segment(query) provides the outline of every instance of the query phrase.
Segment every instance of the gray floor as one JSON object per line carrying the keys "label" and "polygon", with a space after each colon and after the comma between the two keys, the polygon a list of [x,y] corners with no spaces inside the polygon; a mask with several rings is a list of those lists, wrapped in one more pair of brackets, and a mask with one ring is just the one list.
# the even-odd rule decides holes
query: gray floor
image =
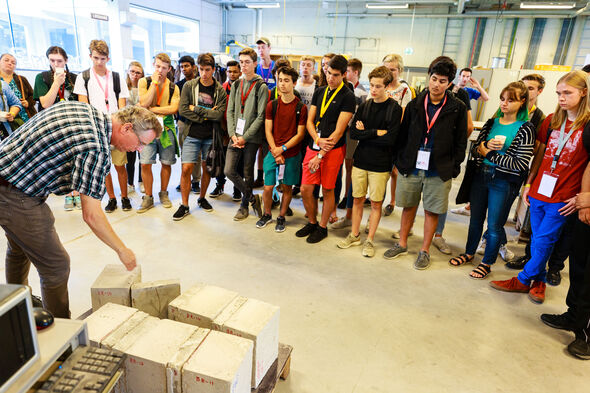
{"label": "gray floor", "polygon": [[[216,200],[209,199],[215,210],[209,214],[196,208],[196,197],[191,195],[191,215],[180,222],[172,222],[172,215],[181,198],[174,190],[179,176],[179,164],[174,167],[170,188],[174,209],[165,209],[159,203],[145,214],[117,211],[108,216],[115,230],[135,252],[142,267],[144,281],[178,277],[185,289],[199,281],[220,286],[281,306],[280,341],[294,346],[291,375],[277,386],[276,392],[339,392],[588,392],[588,364],[570,357],[564,349],[573,338],[570,333],[549,328],[539,321],[539,314],[563,312],[568,282],[566,272],[561,286],[548,288],[546,302],[542,305],[533,304],[526,295],[503,293],[490,288],[488,282],[468,279],[471,265],[455,268],[449,266],[448,258],[432,248],[432,267],[425,271],[414,270],[412,264],[421,243],[423,213],[420,209],[408,256],[391,261],[383,259],[382,254],[392,243],[391,232],[399,227],[400,210],[382,220],[376,239],[377,254],[373,259],[362,258],[360,247],[341,250],[334,245],[347,234],[346,230],[334,231],[320,244],[310,245],[293,234],[305,221],[301,199],[294,199],[295,216],[288,219],[288,230],[281,234],[275,233],[272,225],[260,230],[255,227],[256,218],[237,223],[231,220],[238,205],[231,201],[231,181],[226,187],[226,195]],[[75,317],[90,308],[90,286],[105,264],[118,262],[116,254],[100,242],[83,222],[79,211],[64,212],[62,197],[50,197],[49,203],[55,215],[57,229],[71,257],[70,297],[72,313]],[[450,214],[445,236],[455,253],[463,252],[469,218]],[[513,275],[499,258],[491,277],[505,280]],[[38,293],[38,277],[32,268],[31,281],[34,291]],[[510,248],[522,255],[523,246],[510,243]],[[131,194],[135,208],[140,204],[140,194]],[[0,254],[6,250],[2,241]]]}

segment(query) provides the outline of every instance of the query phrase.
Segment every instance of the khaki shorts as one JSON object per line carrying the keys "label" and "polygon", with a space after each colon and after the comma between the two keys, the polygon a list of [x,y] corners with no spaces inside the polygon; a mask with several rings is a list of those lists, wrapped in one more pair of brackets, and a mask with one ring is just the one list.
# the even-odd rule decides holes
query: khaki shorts
{"label": "khaki shorts", "polygon": [[354,198],[364,198],[367,193],[367,188],[370,192],[369,197],[372,202],[382,202],[384,198],[387,184],[390,177],[390,172],[375,172],[362,169],[353,166],[352,171],[352,194]]}
{"label": "khaki shorts", "polygon": [[425,176],[425,171],[420,170],[417,175],[410,175],[406,176],[399,174],[397,179],[396,196],[395,200],[397,205],[403,208],[417,207],[419,204],[422,195],[423,206],[426,211],[436,214],[442,214],[448,211],[448,196],[451,189],[452,179],[444,182],[437,176],[429,177]]}
{"label": "khaki shorts", "polygon": [[116,166],[123,166],[127,164],[127,152],[123,152],[117,149],[112,149],[111,152],[112,164]]}

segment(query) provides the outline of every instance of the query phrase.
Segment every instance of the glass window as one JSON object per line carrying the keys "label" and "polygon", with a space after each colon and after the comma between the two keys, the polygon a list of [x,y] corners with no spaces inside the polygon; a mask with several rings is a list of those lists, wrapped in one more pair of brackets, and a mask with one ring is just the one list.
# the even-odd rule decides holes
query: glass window
{"label": "glass window", "polygon": [[[113,20],[112,9],[104,0],[75,0],[75,10],[79,47],[79,51],[81,54],[81,67],[78,71],[89,68],[92,65],[89,56],[89,52],[88,48],[91,40],[96,39],[100,39],[105,41],[109,47],[110,51],[110,57],[113,58],[109,29],[109,24]],[[92,13],[107,16],[108,21],[92,18]],[[111,61],[107,65],[112,66]]]}
{"label": "glass window", "polygon": [[10,27],[8,12],[7,6],[5,2],[0,2],[0,53],[5,53],[11,51],[12,47],[12,35]]}

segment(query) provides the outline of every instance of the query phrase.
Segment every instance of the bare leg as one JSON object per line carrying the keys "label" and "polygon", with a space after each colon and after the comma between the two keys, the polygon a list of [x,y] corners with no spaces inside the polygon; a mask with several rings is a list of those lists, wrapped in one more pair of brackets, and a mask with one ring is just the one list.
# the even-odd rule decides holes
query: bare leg
{"label": "bare leg", "polygon": [[182,205],[188,206],[190,190],[191,190],[191,175],[194,169],[194,163],[183,163],[182,166],[181,181],[180,181],[182,200]]}
{"label": "bare leg", "polygon": [[[125,166],[115,166],[116,172],[117,170],[118,180],[121,192],[121,197],[126,199],[128,195],[127,190],[127,182],[128,178],[127,173]],[[112,180],[111,182],[111,187],[112,185]]]}
{"label": "bare leg", "polygon": [[311,184],[305,184],[300,187],[303,202],[307,215],[308,219],[311,224],[317,224],[317,219],[318,201],[314,198],[313,193],[315,185]]}
{"label": "bare leg", "polygon": [[152,191],[153,182],[152,165],[150,164],[141,164],[142,176],[142,178],[145,190],[145,195],[149,196],[153,196]]}
{"label": "bare leg", "polygon": [[335,196],[334,189],[329,190],[322,187],[323,201],[322,213],[321,218],[320,225],[322,228],[326,228],[329,221],[330,216],[331,216],[335,209]]}
{"label": "bare leg", "polygon": [[167,189],[169,182],[171,174],[171,165],[162,164],[161,173],[161,191],[167,191]]}
{"label": "bare leg", "polygon": [[438,215],[425,210],[424,234],[423,245],[421,250],[424,251],[429,252],[430,247],[438,221]]}
{"label": "bare leg", "polygon": [[400,231],[400,238],[399,245],[405,248],[407,247],[407,241],[408,235],[413,225],[415,218],[417,212],[418,206],[414,206],[416,207],[403,208],[402,215]]}
{"label": "bare leg", "polygon": [[202,168],[200,191],[200,198],[204,198],[206,195],[206,193],[210,183],[211,177],[206,167],[206,163],[205,161],[201,161],[201,170]]}
{"label": "bare leg", "polygon": [[265,184],[264,188],[263,193],[262,199],[263,197],[264,214],[272,215],[271,214],[272,202],[273,186],[266,186]]}
{"label": "bare leg", "polygon": [[283,194],[281,202],[280,213],[281,217],[285,217],[291,201],[292,199],[292,186],[290,186],[283,184],[282,187]]}
{"label": "bare leg", "polygon": [[362,219],[363,212],[363,208],[365,197],[359,198],[354,198],[352,212],[352,227],[351,231],[354,236],[358,236],[360,232],[360,227]]}
{"label": "bare leg", "polygon": [[398,173],[397,169],[394,167],[391,173],[391,179],[390,183],[391,197],[390,205],[394,207],[395,207],[395,196],[396,188]]}
{"label": "bare leg", "polygon": [[371,201],[371,208],[370,221],[368,239],[373,241],[376,231],[378,227],[382,212],[382,206],[383,202],[381,201],[379,202]]}
{"label": "bare leg", "polygon": [[114,188],[111,175],[110,173],[106,176],[105,180],[106,190],[110,200],[116,197],[114,192]]}

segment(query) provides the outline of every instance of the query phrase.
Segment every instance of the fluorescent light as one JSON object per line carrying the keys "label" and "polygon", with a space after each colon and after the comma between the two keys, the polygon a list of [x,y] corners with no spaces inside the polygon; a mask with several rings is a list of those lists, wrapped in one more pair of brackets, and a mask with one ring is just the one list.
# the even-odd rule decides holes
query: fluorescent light
{"label": "fluorescent light", "polygon": [[271,3],[246,3],[246,7],[249,8],[253,9],[280,8],[280,4],[278,2],[275,2]]}
{"label": "fluorescent light", "polygon": [[576,6],[576,2],[538,2],[540,3],[534,2],[520,2],[520,9],[571,9]]}
{"label": "fluorescent light", "polygon": [[366,3],[366,8],[369,9],[405,9],[409,8],[409,4],[408,3],[404,4],[398,4],[378,3]]}

